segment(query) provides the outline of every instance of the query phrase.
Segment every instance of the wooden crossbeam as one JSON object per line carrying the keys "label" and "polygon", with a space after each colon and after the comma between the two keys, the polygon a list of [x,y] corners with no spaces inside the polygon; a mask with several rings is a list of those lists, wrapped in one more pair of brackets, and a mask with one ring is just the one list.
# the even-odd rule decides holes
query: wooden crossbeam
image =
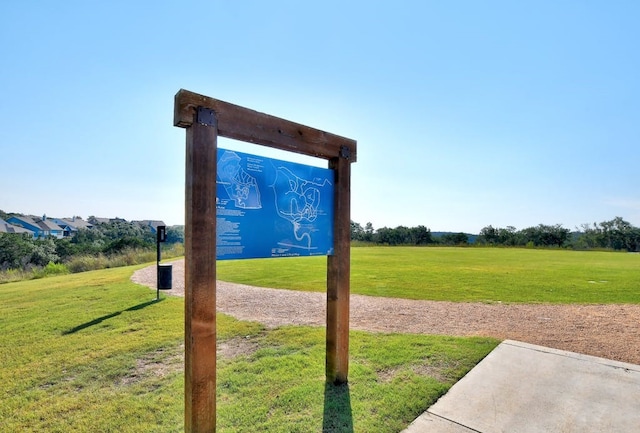
{"label": "wooden crossbeam", "polygon": [[174,126],[189,128],[194,122],[194,113],[198,107],[207,107],[217,114],[218,132],[220,136],[311,156],[326,159],[336,158],[348,152],[348,161],[357,162],[356,141],[320,130],[246,108],[181,89],[175,96],[174,115]]}

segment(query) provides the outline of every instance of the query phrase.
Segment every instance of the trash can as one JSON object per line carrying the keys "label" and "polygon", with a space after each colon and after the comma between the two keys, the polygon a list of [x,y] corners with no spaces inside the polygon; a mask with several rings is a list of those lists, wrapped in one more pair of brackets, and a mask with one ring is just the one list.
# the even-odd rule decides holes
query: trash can
{"label": "trash can", "polygon": [[172,264],[158,264],[158,277],[157,288],[160,290],[168,290],[172,289]]}

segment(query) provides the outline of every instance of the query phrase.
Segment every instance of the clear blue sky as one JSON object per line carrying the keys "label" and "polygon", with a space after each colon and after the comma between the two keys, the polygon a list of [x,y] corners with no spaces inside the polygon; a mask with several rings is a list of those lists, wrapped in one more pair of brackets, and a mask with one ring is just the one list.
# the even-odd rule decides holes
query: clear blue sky
{"label": "clear blue sky", "polygon": [[[620,216],[640,227],[640,2],[634,1],[422,1],[205,1],[201,2],[135,1],[6,2],[0,9],[0,210],[62,217],[75,215],[165,220],[169,225],[184,223],[184,130],[172,126],[173,98],[180,87],[358,140],[358,161],[352,168],[352,220],[377,227],[425,225],[432,230],[477,232],[484,226],[524,228],[541,223],[575,227]],[[293,160],[299,158],[274,154],[261,147],[222,141],[219,146]]]}

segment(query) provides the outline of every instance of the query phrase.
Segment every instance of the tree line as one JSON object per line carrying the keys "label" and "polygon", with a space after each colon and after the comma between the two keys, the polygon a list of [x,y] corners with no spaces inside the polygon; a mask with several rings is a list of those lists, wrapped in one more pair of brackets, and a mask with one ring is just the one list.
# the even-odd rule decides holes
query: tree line
{"label": "tree line", "polygon": [[[490,226],[483,227],[477,236],[461,233],[434,234],[425,226],[410,227],[400,226],[393,228],[383,227],[376,230],[370,222],[363,226],[356,222],[351,221],[351,239],[362,243],[381,245],[435,245],[462,246],[472,244],[485,246],[538,247],[570,248],[583,250],[596,249],[618,250],[634,252],[640,251],[640,228],[634,226],[619,216],[609,221],[582,225],[579,230],[571,231],[561,225],[539,225],[519,230],[512,226],[503,228]],[[79,229],[74,237],[59,239],[54,238],[34,239],[28,235],[0,233],[0,271],[11,269],[27,269],[55,264],[66,264],[79,257],[112,257],[132,251],[155,251],[156,237],[150,228],[118,219],[103,223],[96,223],[92,229]],[[184,243],[184,226],[167,227],[167,244],[180,244]]]}
{"label": "tree line", "polygon": [[577,231],[571,231],[560,224],[552,225],[541,224],[519,230],[512,226],[508,226],[504,228],[489,226],[484,227],[476,237],[465,233],[446,233],[436,236],[425,226],[410,227],[400,226],[393,228],[385,227],[375,230],[370,222],[363,226],[356,222],[351,221],[351,240],[381,245],[468,245],[472,243],[476,245],[495,246],[558,248],[570,248],[583,250],[596,249],[619,250],[633,252],[640,252],[640,228],[634,226],[619,216],[611,220],[590,224],[583,224]]}
{"label": "tree line", "polygon": [[357,222],[351,221],[351,240],[382,245],[433,245],[437,244],[450,245],[465,245],[469,243],[470,239],[470,235],[463,233],[447,233],[436,236],[432,233],[430,229],[422,225],[415,227],[400,226],[393,228],[383,227],[376,230],[370,222],[363,227]]}
{"label": "tree line", "polygon": [[[44,267],[50,263],[59,264],[69,263],[72,259],[82,256],[96,256],[112,257],[131,251],[155,251],[156,245],[156,235],[149,227],[118,219],[100,223],[90,217],[89,221],[95,225],[90,229],[80,228],[74,236],[60,239],[50,237],[43,239],[34,239],[31,235],[25,234],[0,233],[0,270],[17,269],[28,269],[34,267]],[[184,227],[167,227],[167,243],[184,243]]]}

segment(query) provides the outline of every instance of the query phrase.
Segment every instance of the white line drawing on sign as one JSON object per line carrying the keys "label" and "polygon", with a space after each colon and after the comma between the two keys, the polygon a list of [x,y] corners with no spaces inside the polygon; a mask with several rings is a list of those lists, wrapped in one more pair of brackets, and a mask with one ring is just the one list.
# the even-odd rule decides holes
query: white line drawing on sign
{"label": "white line drawing on sign", "polygon": [[225,151],[218,161],[218,166],[217,173],[230,199],[234,201],[237,208],[248,209],[262,209],[259,186],[255,178],[247,173],[240,165],[241,158],[233,152]]}
{"label": "white line drawing on sign", "polygon": [[293,227],[293,235],[298,243],[292,245],[280,243],[284,246],[312,250],[312,234],[317,230],[314,222],[322,208],[320,189],[332,183],[328,180],[322,179],[306,180],[296,175],[287,168],[281,166],[276,168],[276,179],[271,187],[274,189],[277,214],[291,223]]}

